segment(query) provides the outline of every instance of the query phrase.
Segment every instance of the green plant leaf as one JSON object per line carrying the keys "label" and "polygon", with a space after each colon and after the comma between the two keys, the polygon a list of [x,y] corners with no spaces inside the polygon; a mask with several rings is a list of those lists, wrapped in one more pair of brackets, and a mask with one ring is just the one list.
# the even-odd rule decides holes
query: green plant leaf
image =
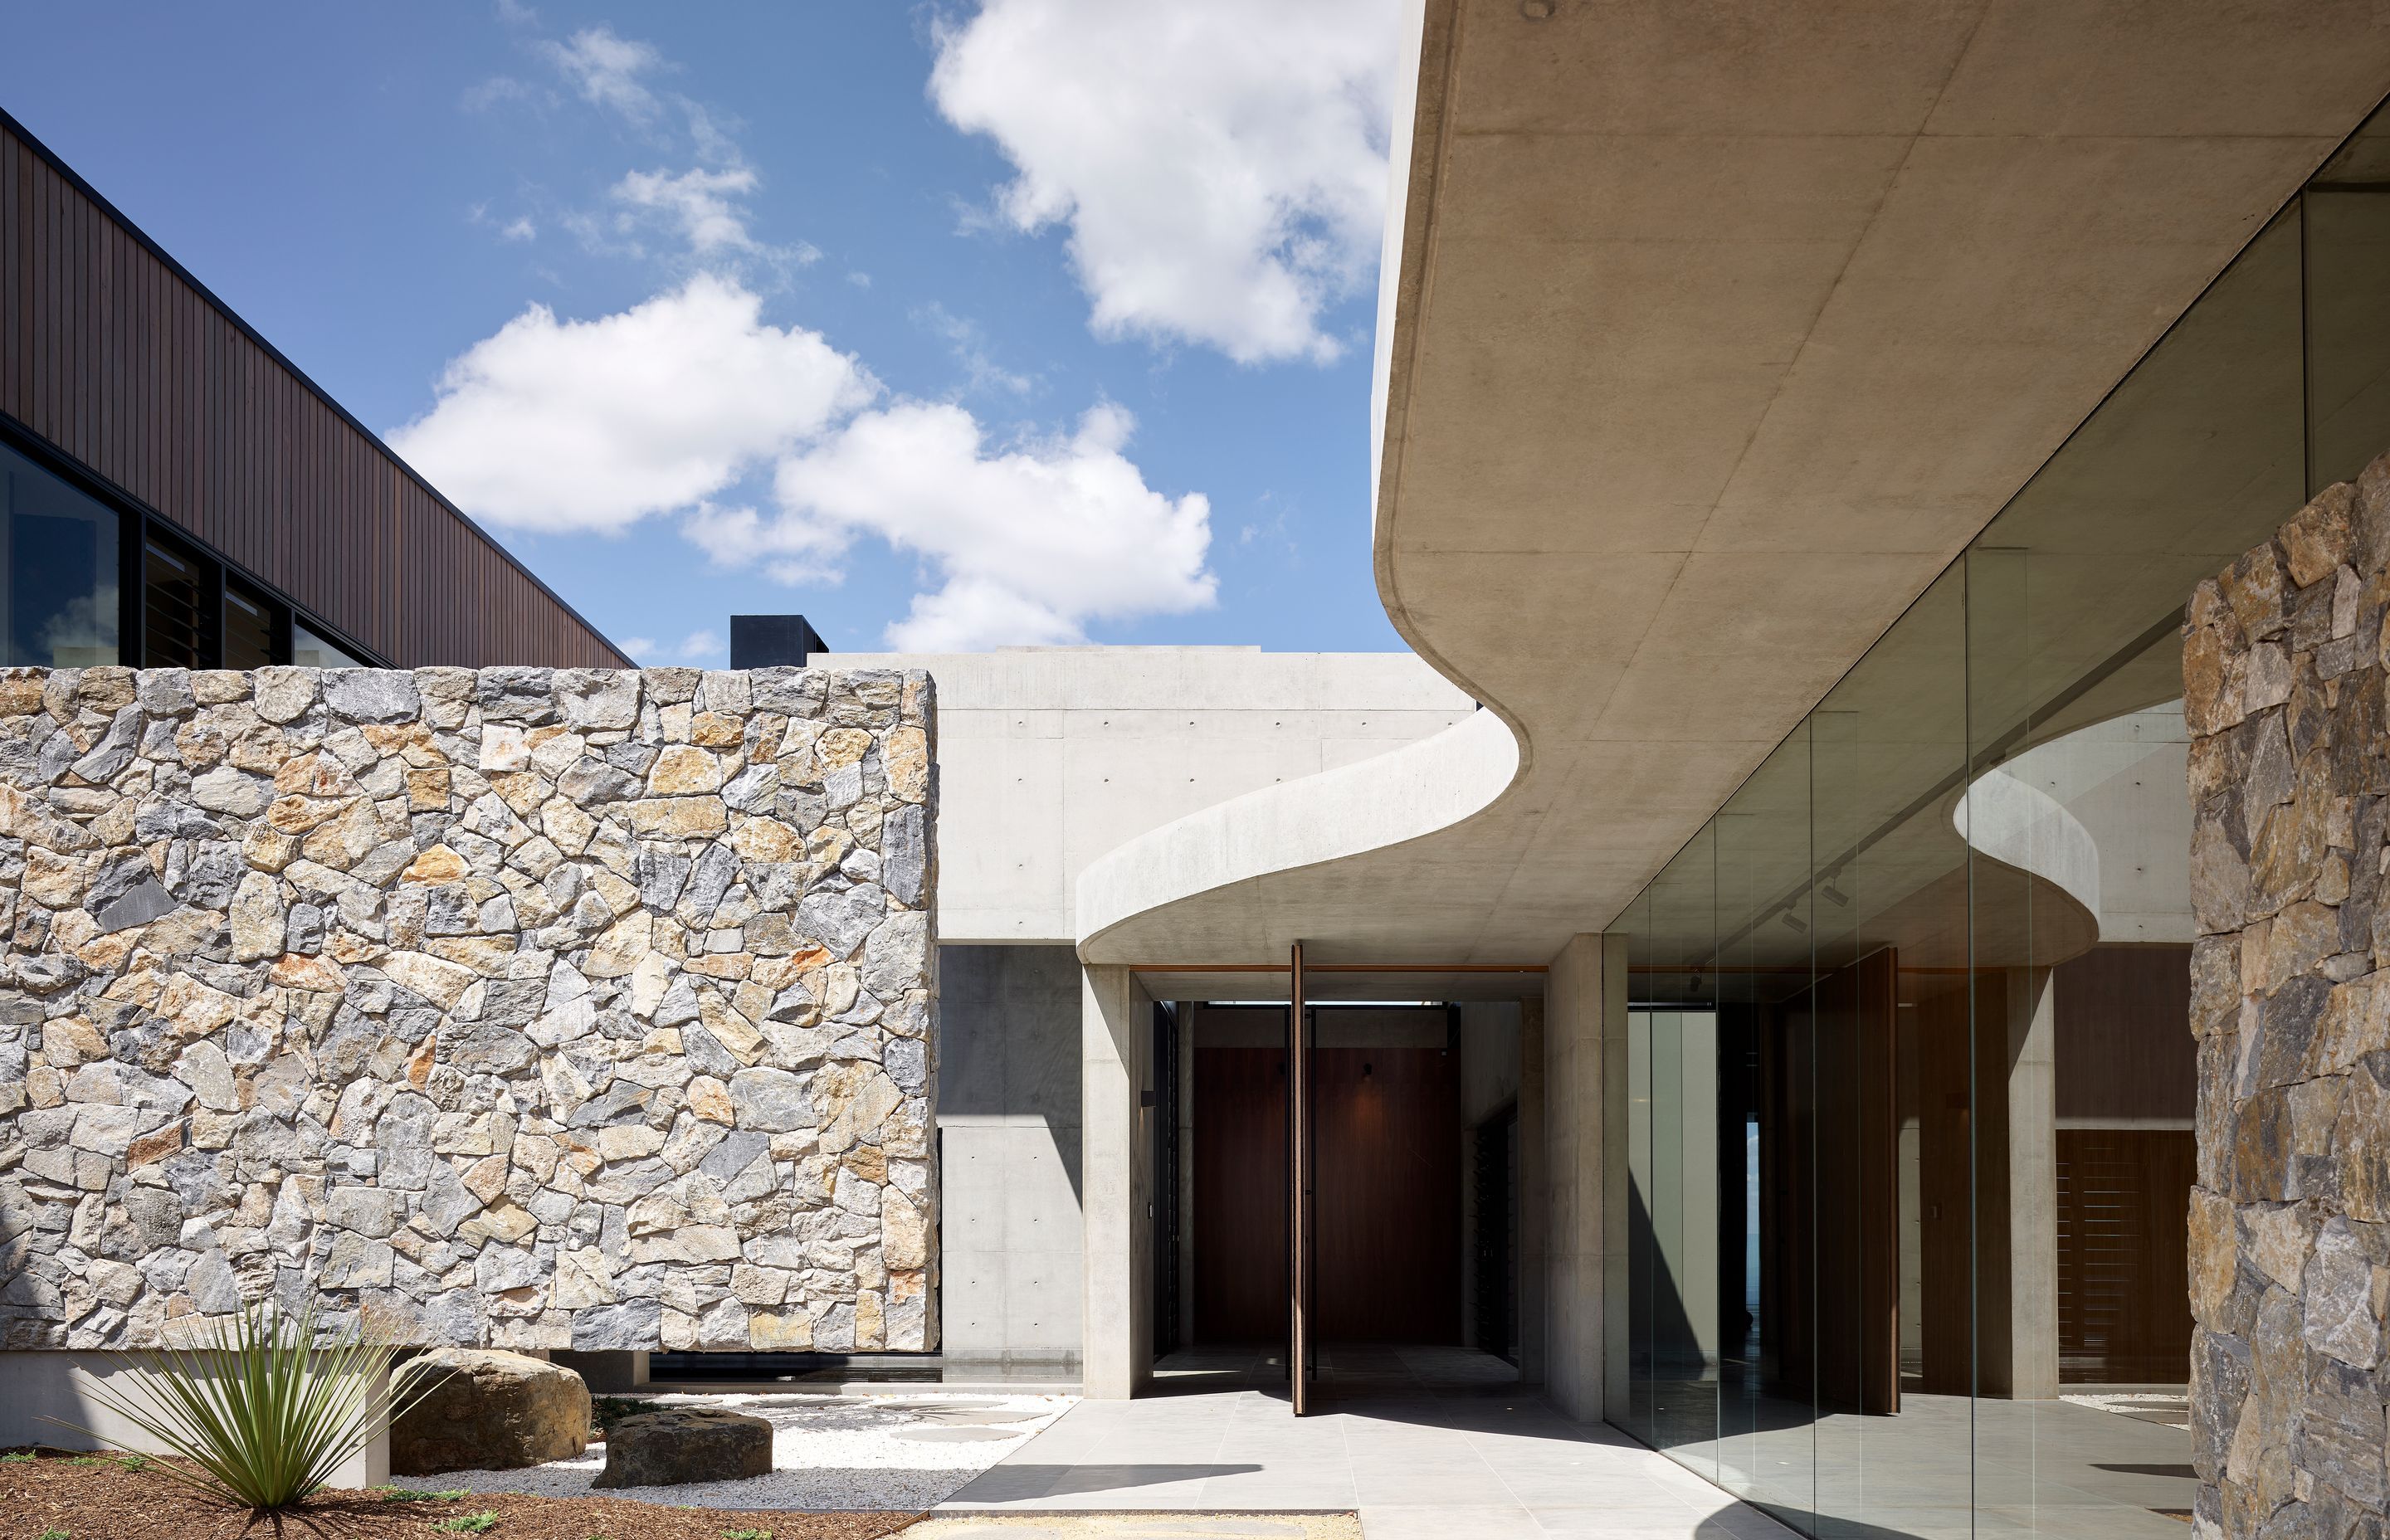
{"label": "green plant leaf", "polygon": [[[150,1463],[147,1468],[213,1496],[268,1513],[285,1508],[323,1489],[338,1468],[444,1379],[417,1360],[392,1367],[397,1345],[367,1338],[353,1325],[334,1332],[324,1326],[312,1302],[295,1315],[263,1304],[212,1322],[197,1347],[172,1346],[153,1353],[110,1354],[121,1373],[104,1380],[77,1370],[91,1399],[189,1464]],[[111,1447],[122,1446],[88,1429],[76,1429]],[[386,1411],[378,1392],[386,1381],[391,1389]]]}
{"label": "green plant leaf", "polygon": [[483,1510],[469,1515],[460,1515],[432,1521],[431,1527],[436,1530],[456,1533],[479,1534],[487,1532],[498,1522],[498,1516],[495,1510]]}

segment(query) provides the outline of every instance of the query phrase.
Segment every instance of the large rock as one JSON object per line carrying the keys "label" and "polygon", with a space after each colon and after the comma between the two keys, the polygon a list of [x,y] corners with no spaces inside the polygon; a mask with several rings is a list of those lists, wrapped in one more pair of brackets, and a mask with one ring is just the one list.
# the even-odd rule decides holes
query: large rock
{"label": "large rock", "polygon": [[607,1466],[592,1484],[600,1490],[746,1479],[769,1474],[772,1469],[772,1426],[762,1418],[713,1408],[683,1407],[634,1416],[615,1424],[607,1438]]}
{"label": "large rock", "polygon": [[578,1373],[546,1362],[508,1352],[442,1347],[420,1356],[429,1373],[447,1377],[399,1418],[392,1429],[391,1470],[397,1475],[429,1475],[451,1470],[516,1469],[584,1455],[592,1418],[591,1396]]}

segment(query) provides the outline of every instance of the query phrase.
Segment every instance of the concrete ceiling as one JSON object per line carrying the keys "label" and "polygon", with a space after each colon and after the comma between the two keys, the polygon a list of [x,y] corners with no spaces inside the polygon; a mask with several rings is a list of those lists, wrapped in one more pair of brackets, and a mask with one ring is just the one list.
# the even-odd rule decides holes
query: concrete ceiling
{"label": "concrete ceiling", "polygon": [[[1883,3],[1561,0],[1548,18],[1513,0],[1430,0],[1413,7],[1417,101],[1396,122],[1397,184],[1381,307],[1375,564],[1381,597],[1403,636],[1516,733],[1516,771],[1484,785],[1492,757],[1456,727],[1453,784],[1434,792],[1436,827],[1373,843],[1349,806],[1371,789],[1350,778],[1305,804],[1299,782],[1260,801],[1268,825],[1330,829],[1225,867],[1173,852],[1174,825],[1109,857],[1184,874],[1176,891],[1137,881],[1134,905],[1082,892],[1082,954],[1093,961],[1235,963],[1273,957],[1300,936],[1318,961],[1543,962],[1573,933],[1601,929],[2019,488],[2390,87],[2390,17],[2375,0],[1887,0]],[[1400,768],[1411,796],[1436,751],[1431,738]]]}

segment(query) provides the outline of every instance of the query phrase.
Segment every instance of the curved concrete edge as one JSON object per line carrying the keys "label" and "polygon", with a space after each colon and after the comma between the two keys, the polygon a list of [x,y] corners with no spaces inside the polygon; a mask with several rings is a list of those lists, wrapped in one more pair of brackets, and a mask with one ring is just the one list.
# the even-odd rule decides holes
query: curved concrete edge
{"label": "curved concrete edge", "polygon": [[1957,834],[1975,851],[2048,882],[2080,905],[2091,920],[2095,935],[2101,917],[2100,852],[2092,836],[2063,804],[2003,769],[1996,768],[1976,778],[1954,802],[1949,815]]}
{"label": "curved concrete edge", "polygon": [[1484,811],[1515,784],[1522,771],[1521,741],[1498,713],[1488,709],[1428,738],[1347,765],[1259,789],[1194,813],[1134,839],[1099,857],[1081,873],[1076,891],[1079,956],[1087,963],[1214,962],[1230,959],[1115,956],[1105,943],[1107,933],[1133,918],[1181,900],[1267,875],[1311,866],[1403,843],[1450,828]]}

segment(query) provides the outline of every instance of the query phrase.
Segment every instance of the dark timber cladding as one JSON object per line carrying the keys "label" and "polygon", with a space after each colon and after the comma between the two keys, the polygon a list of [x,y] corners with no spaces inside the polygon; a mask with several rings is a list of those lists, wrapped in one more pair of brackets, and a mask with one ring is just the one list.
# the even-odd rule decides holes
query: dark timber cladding
{"label": "dark timber cladding", "polygon": [[250,329],[3,112],[0,116],[0,410],[120,490],[316,612],[395,665],[627,666],[631,661]]}

